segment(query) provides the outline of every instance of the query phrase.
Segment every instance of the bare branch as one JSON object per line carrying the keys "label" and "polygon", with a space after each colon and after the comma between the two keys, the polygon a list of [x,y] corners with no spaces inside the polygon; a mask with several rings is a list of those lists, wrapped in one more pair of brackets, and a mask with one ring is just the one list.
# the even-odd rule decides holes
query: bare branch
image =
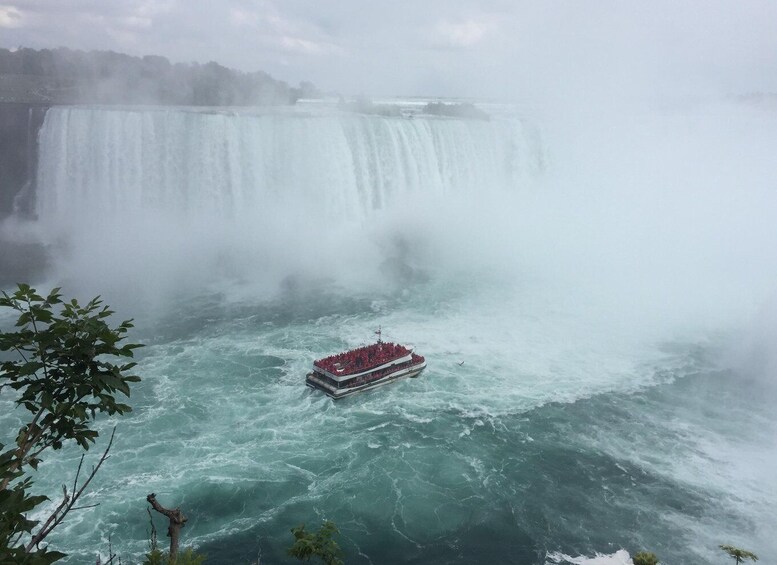
{"label": "bare branch", "polygon": [[83,463],[85,455],[86,454],[82,454],[79,463],[75,476],[73,484],[73,489],[71,490],[75,493],[77,490],[77,485],[78,479]]}
{"label": "bare branch", "polygon": [[[42,527],[40,532],[44,532],[47,528],[54,527],[50,525],[54,522],[54,526],[59,522],[57,519],[61,511],[66,508],[70,500],[70,498],[64,485],[63,486],[63,500],[50,516],[48,518]],[[45,536],[40,534],[34,536],[25,548],[25,551],[29,553]]]}
{"label": "bare branch", "polygon": [[[35,547],[49,535],[53,529],[57,527],[68,513],[75,508],[75,504],[81,496],[104,462],[107,458],[114,439],[116,429],[114,426],[108,445],[99,460],[97,465],[94,467],[86,480],[79,490],[75,492],[71,498],[64,500],[62,504],[51,514],[43,526],[26,547],[28,552]],[[83,455],[77,474],[81,472],[80,471],[83,460]]]}
{"label": "bare branch", "polygon": [[24,355],[23,350],[21,350],[18,346],[14,346],[13,348],[20,356],[24,361],[26,364],[28,361],[28,360],[26,356]]}
{"label": "bare branch", "polygon": [[110,535],[108,536],[109,550],[109,559],[108,563],[110,563],[113,559],[115,556],[115,555],[112,550],[112,544]]}
{"label": "bare branch", "polygon": [[90,508],[96,507],[100,505],[100,503],[95,503],[95,504],[80,506],[71,508],[70,510],[72,511]]}
{"label": "bare branch", "polygon": [[157,532],[154,524],[153,519],[150,508],[147,507],[147,514],[148,512],[151,527],[150,536],[150,548],[152,552],[157,548]]}
{"label": "bare branch", "polygon": [[109,443],[100,459],[99,458],[98,464],[94,467],[89,476],[83,485],[78,491],[73,498],[73,502],[78,499],[87,487],[105,460],[109,458],[108,454],[113,442],[115,434],[116,428],[114,427],[110,438]]}

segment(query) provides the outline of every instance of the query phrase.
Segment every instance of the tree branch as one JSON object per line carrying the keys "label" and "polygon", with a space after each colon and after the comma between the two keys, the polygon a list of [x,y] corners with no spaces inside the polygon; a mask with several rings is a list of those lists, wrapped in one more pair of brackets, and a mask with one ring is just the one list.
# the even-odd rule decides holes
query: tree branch
{"label": "tree branch", "polygon": [[[29,451],[41,437],[43,430],[39,430],[38,433],[33,434],[32,437],[25,436],[22,446],[17,447],[15,454],[17,460],[9,465],[9,471],[13,472],[20,469],[23,465],[25,460],[29,461]],[[26,429],[30,431],[36,424],[41,415],[46,411],[45,407],[41,407],[35,415],[33,419]],[[8,476],[0,482],[0,491],[5,490],[10,483],[12,477]],[[37,453],[32,456],[35,457]]]}
{"label": "tree branch", "polygon": [[20,356],[24,361],[26,364],[28,361],[28,360],[26,356],[24,355],[23,350],[21,350],[18,346],[14,346],[13,348]]}
{"label": "tree branch", "polygon": [[[29,295],[26,300],[28,307],[27,311],[30,313],[30,317],[32,324],[36,341],[40,332],[37,327],[35,316],[33,314],[32,310],[32,306]],[[41,362],[43,366],[44,375],[48,380],[48,370],[46,358],[43,346],[39,341],[38,344],[38,354],[40,358]]]}
{"label": "tree branch", "polygon": [[150,524],[151,528],[150,535],[150,547],[151,551],[157,550],[157,532],[153,521],[153,517],[150,510],[147,506],[147,512],[149,516]]}
{"label": "tree branch", "polygon": [[96,507],[100,505],[100,503],[97,503],[93,504],[75,507],[69,509],[74,511],[77,510],[92,508]]}
{"label": "tree branch", "polygon": [[85,454],[82,454],[79,463],[75,476],[73,484],[73,492],[76,492],[78,479],[82,466],[84,460]]}
{"label": "tree branch", "polygon": [[[34,547],[44,539],[48,532],[46,531],[49,527],[53,528],[58,522],[51,526],[52,522],[55,521],[59,514],[68,504],[71,501],[66,488],[63,484],[63,499],[59,506],[55,510],[48,518],[42,527],[40,533],[32,538],[28,545],[25,547],[25,551],[29,553],[32,549]],[[46,532],[45,534],[41,535],[42,532]]]}
{"label": "tree branch", "polygon": [[[25,464],[28,463],[31,458],[35,458],[58,441],[62,440],[65,436],[65,432],[61,431],[59,434],[47,440],[43,444],[38,450],[31,454],[27,453],[20,459],[19,468]],[[30,440],[32,444],[27,449],[28,453],[34,444],[38,442],[51,427],[53,422],[50,422],[40,429],[36,435],[35,434],[34,440]],[[61,411],[65,413],[70,411],[72,407],[89,395],[81,395],[64,405],[67,407]],[[41,411],[45,410],[45,407],[41,409]]]}
{"label": "tree branch", "polygon": [[74,492],[73,496],[68,499],[66,488],[63,486],[65,498],[61,504],[49,517],[38,533],[34,536],[25,549],[29,552],[48,536],[54,528],[58,526],[70,511],[76,509],[75,504],[81,496],[104,462],[107,458],[114,439],[116,429],[114,426],[108,445],[99,460],[97,465],[93,468],[85,482],[78,491],[75,491],[77,484],[77,478],[80,471],[83,460],[83,455],[79,465],[74,484]]}
{"label": "tree branch", "polygon": [[[51,427],[51,422],[40,428],[30,436],[25,438],[22,446],[18,447],[15,453],[16,460],[9,465],[9,470],[13,472],[20,469],[47,449],[56,441],[58,441],[64,437],[64,432],[46,442],[36,451],[31,454],[29,452],[41,439],[44,435]],[[32,421],[26,428],[30,431],[33,426],[37,424],[38,419],[46,412],[47,406],[42,406],[35,415]],[[5,490],[11,481],[11,477],[6,477],[0,484],[0,491]],[[83,395],[67,404],[67,411],[69,411],[75,404],[85,397]]]}

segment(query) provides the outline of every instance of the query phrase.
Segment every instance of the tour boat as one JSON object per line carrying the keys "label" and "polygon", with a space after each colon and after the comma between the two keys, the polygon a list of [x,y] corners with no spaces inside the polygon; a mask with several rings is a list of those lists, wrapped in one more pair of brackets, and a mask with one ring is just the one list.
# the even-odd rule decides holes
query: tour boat
{"label": "tour boat", "polygon": [[376,333],[378,337],[377,343],[344,352],[314,361],[312,371],[306,375],[306,385],[312,388],[321,390],[332,398],[337,399],[359,392],[376,388],[407,377],[416,377],[426,366],[425,358],[402,345],[382,341],[380,328]]}

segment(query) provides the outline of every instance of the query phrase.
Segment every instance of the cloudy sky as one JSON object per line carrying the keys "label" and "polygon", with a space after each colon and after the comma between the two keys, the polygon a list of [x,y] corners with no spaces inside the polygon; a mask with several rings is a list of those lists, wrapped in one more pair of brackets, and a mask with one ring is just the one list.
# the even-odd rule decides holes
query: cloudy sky
{"label": "cloudy sky", "polygon": [[160,54],[175,62],[216,62],[246,71],[262,70],[293,84],[308,79],[321,88],[348,94],[458,96],[538,99],[551,93],[580,94],[729,94],[777,91],[777,2],[764,0],[543,1],[501,0],[151,0],[0,0],[0,45],[9,48],[24,46],[36,48],[63,46],[80,49],[109,49],[136,55]]}

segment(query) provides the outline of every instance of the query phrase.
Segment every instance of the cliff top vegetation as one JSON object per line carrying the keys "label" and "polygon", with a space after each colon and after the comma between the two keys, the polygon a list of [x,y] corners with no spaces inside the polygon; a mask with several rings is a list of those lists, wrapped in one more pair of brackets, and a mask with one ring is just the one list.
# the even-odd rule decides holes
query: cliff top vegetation
{"label": "cliff top vegetation", "polygon": [[35,50],[26,47],[14,50],[0,49],[0,102],[52,104],[143,104],[217,106],[241,106],[294,104],[300,97],[312,97],[318,93],[312,83],[304,82],[295,88],[261,71],[247,73],[227,68],[215,62],[199,63],[172,63],[164,57],[152,55],[136,57],[111,51],[82,51],[65,48]]}

